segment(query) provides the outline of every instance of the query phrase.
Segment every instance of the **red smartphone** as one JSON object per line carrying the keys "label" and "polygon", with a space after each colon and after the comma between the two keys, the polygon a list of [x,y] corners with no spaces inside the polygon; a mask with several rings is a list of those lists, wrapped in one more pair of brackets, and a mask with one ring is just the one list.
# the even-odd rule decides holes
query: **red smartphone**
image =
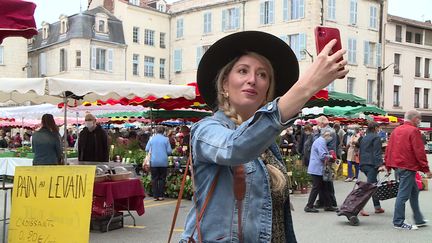
{"label": "red smartphone", "polygon": [[[322,50],[331,40],[336,39],[337,41],[335,45],[333,47],[329,54],[331,55],[341,49],[342,49],[340,34],[339,30],[336,28],[327,27],[321,26],[317,26],[315,29],[315,34],[316,44],[317,56]],[[337,61],[339,62],[343,60],[343,58],[341,58]],[[345,76],[341,77],[339,78],[341,79],[345,77]]]}

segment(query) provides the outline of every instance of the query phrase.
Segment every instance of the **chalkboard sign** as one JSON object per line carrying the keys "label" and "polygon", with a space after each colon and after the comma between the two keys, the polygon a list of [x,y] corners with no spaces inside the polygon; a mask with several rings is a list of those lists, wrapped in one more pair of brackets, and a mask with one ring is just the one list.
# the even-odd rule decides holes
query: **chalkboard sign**
{"label": "chalkboard sign", "polygon": [[89,241],[89,229],[94,179],[95,173],[95,166],[20,166],[16,167],[12,197],[12,207],[8,241],[9,243],[21,242],[68,243],[80,243]]}

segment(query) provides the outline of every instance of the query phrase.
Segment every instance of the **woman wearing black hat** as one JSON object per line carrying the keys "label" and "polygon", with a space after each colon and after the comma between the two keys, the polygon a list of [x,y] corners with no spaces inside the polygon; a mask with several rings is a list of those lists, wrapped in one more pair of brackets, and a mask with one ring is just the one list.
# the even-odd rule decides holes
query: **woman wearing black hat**
{"label": "woman wearing black hat", "polygon": [[206,103],[216,111],[214,115],[197,123],[192,127],[191,136],[195,190],[194,205],[187,218],[182,242],[186,242],[192,238],[199,242],[296,242],[291,216],[286,169],[274,140],[288,125],[311,96],[337,78],[346,75],[348,71],[343,69],[346,64],[346,60],[338,61],[346,51],[339,51],[332,55],[328,55],[336,41],[330,42],[303,76],[298,80],[299,70],[298,63],[295,55],[287,44],[273,35],[256,31],[245,31],[226,36],[212,45],[202,58],[198,68],[197,79],[200,92]]}

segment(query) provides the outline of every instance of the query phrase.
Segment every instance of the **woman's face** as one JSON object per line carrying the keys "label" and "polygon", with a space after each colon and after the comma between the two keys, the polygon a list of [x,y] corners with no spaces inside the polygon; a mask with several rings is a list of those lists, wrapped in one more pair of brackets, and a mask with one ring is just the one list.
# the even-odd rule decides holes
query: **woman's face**
{"label": "woman's face", "polygon": [[247,119],[252,116],[257,109],[264,103],[270,84],[270,72],[267,66],[255,57],[248,55],[244,55],[234,65],[228,76],[224,82],[223,87],[225,93],[228,93],[230,103],[240,115],[243,119]]}

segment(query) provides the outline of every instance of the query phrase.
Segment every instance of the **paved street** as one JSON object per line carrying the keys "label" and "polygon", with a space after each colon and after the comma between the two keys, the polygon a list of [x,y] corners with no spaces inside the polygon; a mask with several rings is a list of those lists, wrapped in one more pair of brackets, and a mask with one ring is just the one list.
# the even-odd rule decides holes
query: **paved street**
{"label": "paved street", "polygon": [[[372,213],[370,217],[363,217],[359,216],[361,225],[357,227],[349,226],[345,217],[339,217],[334,213],[321,211],[319,214],[309,214],[304,212],[303,208],[306,203],[308,195],[292,195],[292,200],[295,210],[293,214],[294,225],[297,238],[300,243],[304,242],[309,243],[319,242],[324,243],[329,242],[348,242],[352,243],[359,242],[365,243],[372,242],[378,242],[405,243],[409,242],[422,243],[428,243],[432,242],[432,226],[421,228],[414,232],[400,231],[392,228],[392,219],[394,204],[394,199],[388,200],[381,203],[386,212],[378,216]],[[140,217],[136,217],[138,226],[134,227],[131,218],[126,218],[124,228],[105,233],[91,232],[90,237],[90,243],[114,242],[117,243],[145,242],[152,243],[165,243],[167,240],[168,233],[175,205],[175,200],[167,200],[160,202],[153,201],[151,197],[145,200],[146,214]],[[427,191],[420,192],[420,205],[425,218],[432,219],[432,190]],[[182,230],[185,217],[191,205],[191,201],[184,200],[180,211],[173,242],[178,242]],[[335,184],[336,196],[340,205],[352,188],[354,184],[337,181]],[[412,213],[408,203],[407,206],[407,220],[412,221]],[[372,202],[369,202],[366,207],[367,212],[373,212],[373,207]],[[0,203],[3,204],[3,195],[0,191]],[[429,179],[429,187],[432,187],[432,183]],[[432,161],[432,156],[429,155],[429,161]]]}

